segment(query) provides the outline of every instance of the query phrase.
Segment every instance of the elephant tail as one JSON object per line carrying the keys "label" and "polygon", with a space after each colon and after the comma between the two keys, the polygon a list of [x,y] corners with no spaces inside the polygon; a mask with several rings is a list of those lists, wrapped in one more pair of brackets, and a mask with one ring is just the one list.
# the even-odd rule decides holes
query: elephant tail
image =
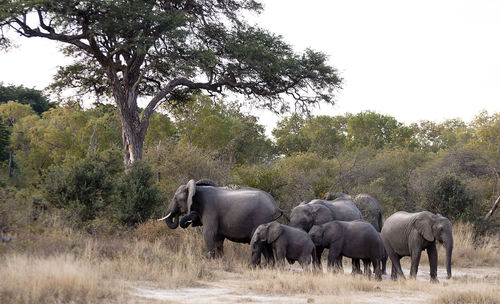
{"label": "elephant tail", "polygon": [[285,216],[284,217],[288,222],[290,222],[290,220],[283,210],[279,208],[278,209],[279,213],[280,213],[277,217],[272,220],[275,221],[281,217],[281,216]]}

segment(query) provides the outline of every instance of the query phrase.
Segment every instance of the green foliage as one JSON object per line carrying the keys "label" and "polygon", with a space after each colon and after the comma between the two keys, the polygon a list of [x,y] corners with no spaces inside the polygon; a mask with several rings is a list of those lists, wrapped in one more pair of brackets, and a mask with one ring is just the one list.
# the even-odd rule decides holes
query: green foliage
{"label": "green foliage", "polygon": [[34,111],[40,115],[44,112],[56,106],[52,103],[51,104],[41,91],[34,89],[30,89],[23,86],[5,86],[0,82],[0,104],[9,102],[10,101],[15,101],[22,104],[29,105]]}
{"label": "green foliage", "polygon": [[303,131],[306,122],[304,118],[296,114],[289,117],[286,117],[282,120],[278,122],[276,128],[271,132],[276,139],[277,148],[279,153],[289,156],[295,153],[305,152],[309,150],[311,143],[309,138],[307,138]]}
{"label": "green foliage", "polygon": [[159,191],[153,184],[153,172],[150,166],[145,161],[135,161],[122,177],[117,187],[119,197],[115,205],[115,210],[120,221],[125,225],[133,226],[139,223],[144,222],[157,212],[163,200],[160,195]]}
{"label": "green foliage", "polygon": [[185,184],[191,179],[209,178],[221,185],[227,184],[231,179],[231,173],[230,164],[195,146],[184,142],[177,143],[168,141],[160,144],[153,148],[146,150],[145,159],[151,166],[155,176],[155,180],[160,189],[170,198],[181,184]]}
{"label": "green foliage", "polygon": [[118,153],[111,151],[101,155],[97,154],[92,154],[85,158],[75,161],[68,160],[61,164],[50,167],[44,175],[41,187],[44,193],[44,197],[50,205],[59,208],[63,208],[72,212],[72,216],[80,222],[90,221],[103,214],[112,203],[115,198],[115,180],[118,173],[123,170],[121,160]]}
{"label": "green foliage", "polygon": [[451,175],[447,175],[442,177],[427,195],[427,200],[424,206],[427,210],[437,213],[439,213],[448,218],[454,220],[471,220],[477,217],[477,210],[475,209],[474,198],[462,181],[455,176]]}
{"label": "green foliage", "polygon": [[415,132],[415,139],[420,147],[422,149],[426,151],[435,152],[452,148],[458,143],[467,143],[472,136],[471,132],[472,130],[462,121],[458,119],[451,119],[439,124],[431,121],[422,121],[417,124],[412,124],[410,128]]}
{"label": "green foliage", "polygon": [[185,106],[177,108],[172,112],[175,119],[177,128],[184,139],[190,143],[206,151],[213,152],[230,163],[242,164],[247,163],[252,164],[263,160],[269,158],[272,152],[273,148],[271,141],[264,136],[264,127],[258,124],[256,117],[241,113],[239,104],[226,105],[223,101],[215,102],[206,96],[200,95],[194,95],[194,100]]}
{"label": "green foliage", "polygon": [[0,162],[1,162],[9,158],[9,152],[8,148],[10,144],[10,140],[9,139],[10,135],[10,131],[4,123],[1,115],[0,117]]}
{"label": "green foliage", "polygon": [[[262,11],[262,5],[255,0],[203,1],[109,1],[87,0],[78,2],[45,0],[35,1],[0,1],[0,42],[7,45],[9,39],[4,34],[4,28],[26,37],[38,37],[58,41],[65,45],[64,53],[76,60],[70,65],[59,69],[52,89],[61,91],[67,88],[76,89],[81,97],[90,92],[113,99],[119,110],[123,130],[124,158],[127,166],[131,160],[142,158],[144,142],[151,115],[160,103],[167,102],[172,105],[185,102],[185,98],[176,98],[205,90],[212,94],[218,94],[225,90],[246,96],[247,103],[281,113],[290,112],[290,104],[284,96],[293,96],[296,111],[308,113],[311,107],[321,102],[333,103],[333,91],[340,86],[341,80],[336,70],[327,64],[328,59],[325,54],[309,49],[299,54],[279,36],[258,27],[247,24],[245,17],[247,13]],[[229,155],[235,159],[239,158],[234,151],[238,149],[246,150],[249,144],[230,144]],[[226,122],[216,117],[207,116],[207,123],[214,127],[224,126]],[[137,102],[139,97],[148,97],[149,102],[141,114]],[[242,123],[239,134],[232,134],[232,138],[246,136],[243,131],[256,123]],[[221,144],[229,140],[222,134],[213,144]],[[259,127],[254,127],[253,134],[260,134]],[[241,157],[236,161],[241,163],[246,157]],[[261,139],[262,147],[269,145]]]}
{"label": "green foliage", "polygon": [[410,144],[412,134],[411,130],[404,126],[393,117],[386,115],[379,114],[369,111],[365,111],[354,115],[348,115],[347,127],[346,146],[349,150],[356,150],[365,147],[372,147],[376,149],[382,149],[386,147],[406,147]]}

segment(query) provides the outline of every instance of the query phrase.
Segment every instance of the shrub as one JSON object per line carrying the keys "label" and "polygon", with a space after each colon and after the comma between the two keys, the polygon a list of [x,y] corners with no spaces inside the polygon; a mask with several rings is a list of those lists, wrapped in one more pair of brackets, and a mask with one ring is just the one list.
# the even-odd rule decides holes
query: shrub
{"label": "shrub", "polygon": [[427,200],[425,204],[425,208],[433,212],[441,213],[443,215],[453,220],[471,220],[475,218],[474,205],[474,197],[468,190],[462,181],[455,176],[451,175],[446,175],[438,181],[427,195]]}
{"label": "shrub", "polygon": [[161,197],[158,189],[153,183],[153,172],[150,166],[145,161],[135,161],[126,173],[122,177],[118,186],[119,198],[116,203],[116,210],[120,221],[126,225],[134,225],[144,221],[154,214],[163,201]]}
{"label": "shrub", "polygon": [[116,175],[122,171],[122,163],[118,153],[93,154],[83,159],[72,162],[68,160],[62,164],[50,167],[45,174],[41,187],[43,189],[44,195],[49,204],[57,208],[62,208],[72,210],[78,220],[85,222],[93,219],[107,208],[114,199]]}

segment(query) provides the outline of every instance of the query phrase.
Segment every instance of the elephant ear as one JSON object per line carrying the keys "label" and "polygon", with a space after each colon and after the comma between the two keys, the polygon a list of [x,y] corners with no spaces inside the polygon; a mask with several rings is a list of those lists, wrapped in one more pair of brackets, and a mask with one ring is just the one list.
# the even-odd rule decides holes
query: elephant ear
{"label": "elephant ear", "polygon": [[271,222],[268,227],[267,232],[266,238],[268,243],[272,243],[277,240],[278,237],[282,234],[283,230],[283,229],[280,223],[276,222]]}
{"label": "elephant ear", "polygon": [[415,220],[414,225],[417,230],[424,238],[425,239],[430,242],[434,241],[434,236],[432,230],[432,225],[431,221],[428,217],[424,217],[420,216]]}
{"label": "elephant ear", "polygon": [[194,179],[193,179],[189,181],[187,185],[188,194],[187,199],[187,211],[188,215],[191,211],[191,207],[193,202],[193,197],[196,192],[196,183]]}

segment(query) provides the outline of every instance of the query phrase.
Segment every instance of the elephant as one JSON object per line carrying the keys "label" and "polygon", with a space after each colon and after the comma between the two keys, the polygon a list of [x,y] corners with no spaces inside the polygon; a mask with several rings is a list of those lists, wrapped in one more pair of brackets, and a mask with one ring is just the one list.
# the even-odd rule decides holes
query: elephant
{"label": "elephant", "polygon": [[191,227],[202,226],[201,220],[198,213],[194,211],[191,211],[189,214],[184,216],[180,221],[179,226],[184,229],[191,225],[193,226]]}
{"label": "elephant", "polygon": [[[338,198],[334,200],[323,200],[315,199],[308,203],[303,202],[299,205],[292,209],[290,220],[290,226],[302,229],[308,233],[312,226],[321,224],[336,220],[348,221],[362,219],[362,216],[360,212],[353,202],[353,201],[347,198]],[[320,260],[323,250],[322,248],[316,248],[316,253],[319,258],[315,260],[316,265],[320,267],[321,260]],[[359,262],[355,258],[353,261],[353,272],[360,272]],[[340,259],[337,262],[341,268],[342,263]]]}
{"label": "elephant", "polygon": [[362,214],[364,220],[372,224],[377,232],[381,232],[382,227],[383,223],[382,222],[383,214],[382,209],[379,203],[375,198],[370,195],[365,193],[361,193],[356,196],[353,201]]}
{"label": "elephant", "polygon": [[381,280],[381,262],[384,250],[382,240],[379,234],[370,223],[360,220],[354,221],[333,221],[319,225],[315,225],[310,229],[309,234],[316,247],[329,249],[328,260],[328,266],[337,271],[338,268],[335,262],[340,257],[345,256],[350,258],[363,260],[364,266],[364,272],[369,278],[371,274],[370,265],[373,264],[375,276],[377,280]]}
{"label": "elephant", "polygon": [[272,247],[274,258],[281,267],[283,268],[285,257],[291,265],[297,260],[306,271],[308,266],[316,254],[316,247],[308,234],[301,229],[296,228],[273,221],[269,223],[259,225],[255,231],[251,240],[250,245],[252,253],[252,258],[250,266],[255,266],[259,264],[263,244],[270,244]]}
{"label": "elephant", "polygon": [[[223,256],[223,240],[228,239],[235,242],[249,243],[256,228],[261,224],[271,222],[283,214],[283,210],[279,208],[271,195],[263,191],[252,188],[244,188],[233,190],[223,187],[219,187],[209,180],[202,180],[197,183],[192,179],[185,185],[179,186],[167,210],[167,215],[158,221],[164,220],[169,228],[176,229],[179,224],[179,216],[186,215],[181,221],[185,227],[192,223],[203,225],[203,235],[209,257]],[[272,252],[267,249],[263,252],[269,259]]]}
{"label": "elephant", "polygon": [[368,194],[364,193],[359,194],[353,199],[351,195],[347,194],[341,192],[333,193],[328,192],[325,197],[326,200],[342,199],[347,200],[352,200],[356,206],[360,211],[364,220],[370,222],[379,233],[382,228],[382,222],[383,214],[382,209],[379,203],[375,198]]}
{"label": "elephant", "polygon": [[430,271],[430,278],[432,282],[438,282],[437,275],[437,267],[438,255],[436,247],[436,241],[444,245],[446,252],[446,262],[447,278],[451,278],[451,263],[453,247],[452,224],[447,218],[439,214],[434,214],[428,211],[424,211],[416,213],[409,213],[401,211],[395,213],[387,218],[381,232],[383,242],[388,255],[392,263],[391,277],[395,280],[399,277],[405,279],[400,263],[400,259],[404,256],[411,256],[411,264],[410,277],[415,278],[417,274],[421,253],[425,248],[429,259]]}
{"label": "elephant", "polygon": [[324,223],[335,220],[342,220],[347,221],[361,219],[363,218],[361,213],[352,200],[339,198],[334,200],[323,200],[315,199],[307,203],[303,202],[299,205],[292,209],[290,217],[290,225],[293,227],[300,228],[307,232],[308,232],[313,225],[323,224]]}

